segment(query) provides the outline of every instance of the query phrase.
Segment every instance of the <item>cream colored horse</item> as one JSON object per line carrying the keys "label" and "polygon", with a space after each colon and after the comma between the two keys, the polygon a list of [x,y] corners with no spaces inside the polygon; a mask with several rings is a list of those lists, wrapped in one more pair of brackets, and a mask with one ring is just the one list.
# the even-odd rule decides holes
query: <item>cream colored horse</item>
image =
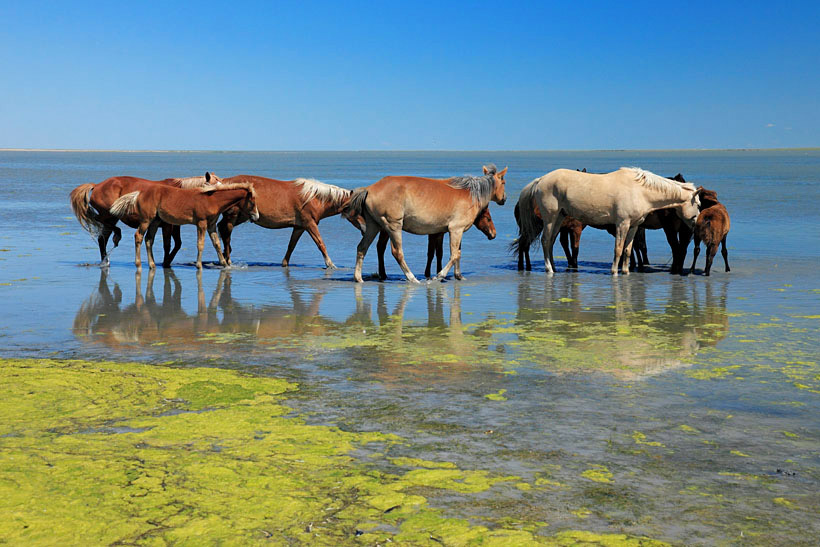
{"label": "cream colored horse", "polygon": [[691,184],[670,180],[638,168],[623,168],[607,174],[594,174],[565,169],[558,169],[536,179],[525,187],[519,199],[522,236],[522,241],[534,241],[539,231],[537,216],[543,221],[542,244],[544,252],[546,273],[552,273],[555,269],[552,248],[564,218],[570,216],[590,225],[614,225],[616,229],[614,255],[611,273],[617,276],[619,267],[624,274],[629,274],[629,258],[635,233],[648,214],[658,209],[674,208],[679,217],[689,226],[693,226],[699,213],[699,191]]}

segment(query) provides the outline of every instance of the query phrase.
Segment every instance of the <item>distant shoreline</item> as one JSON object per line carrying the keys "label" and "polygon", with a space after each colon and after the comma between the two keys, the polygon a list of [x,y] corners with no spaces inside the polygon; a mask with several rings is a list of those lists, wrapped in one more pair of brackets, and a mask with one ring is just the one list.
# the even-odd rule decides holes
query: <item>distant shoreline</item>
{"label": "distant shoreline", "polygon": [[820,147],[796,147],[792,148],[698,148],[664,149],[582,149],[520,150],[466,150],[444,149],[432,150],[428,149],[410,150],[383,150],[379,149],[369,150],[164,150],[136,149],[132,150],[108,149],[50,149],[28,148],[0,148],[0,152],[43,152],[66,153],[153,153],[176,154],[209,153],[353,153],[429,153],[433,152],[448,153],[574,153],[601,152],[755,152],[778,151],[820,151]]}

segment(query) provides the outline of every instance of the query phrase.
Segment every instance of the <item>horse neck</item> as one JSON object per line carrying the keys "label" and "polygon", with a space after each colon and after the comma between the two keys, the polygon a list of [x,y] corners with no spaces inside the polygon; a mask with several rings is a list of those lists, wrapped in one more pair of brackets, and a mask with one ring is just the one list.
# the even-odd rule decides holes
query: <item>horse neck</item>
{"label": "horse neck", "polygon": [[681,189],[684,196],[683,198],[678,198],[672,197],[661,191],[652,189],[648,194],[645,194],[646,198],[650,203],[654,210],[677,206],[685,203],[688,198],[686,189]]}
{"label": "horse neck", "polygon": [[347,201],[339,203],[334,202],[330,201],[325,202],[320,200],[317,200],[319,204],[318,211],[319,209],[319,219],[324,218],[335,215],[340,214],[344,207],[347,203]]}
{"label": "horse neck", "polygon": [[247,196],[247,190],[243,189],[231,189],[229,190],[220,190],[216,191],[211,195],[206,197],[207,201],[212,204],[216,204],[220,213],[241,201]]}

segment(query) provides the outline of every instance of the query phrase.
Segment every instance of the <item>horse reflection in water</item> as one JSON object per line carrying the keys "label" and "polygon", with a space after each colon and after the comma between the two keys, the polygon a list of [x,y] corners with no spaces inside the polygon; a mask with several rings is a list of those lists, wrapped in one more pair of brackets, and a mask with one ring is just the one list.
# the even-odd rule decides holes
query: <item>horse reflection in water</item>
{"label": "horse reflection in water", "polygon": [[171,269],[163,270],[163,297],[159,303],[156,298],[154,288],[155,271],[149,271],[144,297],[141,289],[142,275],[138,270],[135,276],[135,294],[133,303],[122,306],[122,291],[117,283],[110,288],[107,271],[101,271],[98,287],[76,314],[74,322],[74,334],[96,344],[101,344],[114,348],[161,346],[164,353],[179,350],[186,352],[202,350],[210,354],[221,350],[221,344],[236,341],[283,338],[297,338],[301,335],[317,335],[327,330],[327,321],[318,316],[318,310],[324,293],[314,293],[307,304],[303,301],[298,291],[289,285],[293,306],[270,305],[260,306],[241,304],[233,299],[231,292],[231,276],[228,270],[221,271],[217,284],[209,300],[206,299],[201,272],[197,272],[197,312],[188,314],[182,304],[183,285]]}
{"label": "horse reflection in water", "polygon": [[602,372],[627,381],[636,380],[688,366],[700,348],[714,345],[728,335],[729,317],[726,311],[728,286],[726,282],[701,285],[671,282],[666,298],[659,298],[653,288],[644,283],[622,283],[615,279],[609,284],[596,287],[582,286],[573,275],[563,279],[548,279],[543,283],[519,283],[517,317],[510,329],[518,335],[517,346],[522,358],[536,362],[551,370],[569,373]]}

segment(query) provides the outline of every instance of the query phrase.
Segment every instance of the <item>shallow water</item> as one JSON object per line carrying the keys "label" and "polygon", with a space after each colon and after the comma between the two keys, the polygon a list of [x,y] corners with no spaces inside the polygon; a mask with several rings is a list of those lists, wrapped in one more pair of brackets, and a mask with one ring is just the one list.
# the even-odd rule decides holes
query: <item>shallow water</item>
{"label": "shallow water", "polygon": [[[0,294],[5,305],[0,324],[0,352],[3,356],[96,358],[232,368],[298,382],[302,389],[287,403],[311,423],[400,435],[405,441],[390,448],[388,456],[452,462],[461,468],[519,477],[476,495],[429,488],[423,494],[446,514],[492,526],[547,522],[550,533],[566,528],[642,535],[671,542],[707,544],[748,540],[757,543],[811,542],[820,532],[820,433],[818,429],[820,284],[816,266],[820,253],[820,150],[759,152],[439,153],[0,153]],[[307,176],[348,187],[366,185],[386,174],[447,175],[477,172],[487,161],[509,166],[507,206],[491,208],[499,238],[490,242],[474,229],[465,236],[462,262],[467,281],[408,286],[388,255],[388,282],[351,283],[358,232],[337,216],[319,224],[337,271],[323,271],[321,256],[308,237],[300,241],[289,269],[278,267],[290,233],[243,225],[234,232],[234,268],[194,270],[194,227],[183,227],[183,248],[173,269],[135,272],[128,228],[108,270],[96,267],[97,247],[72,217],[66,195],[75,185],[121,173],[160,179],[212,170],[223,177],[244,172],[280,178]],[[505,248],[515,235],[512,206],[521,186],[557,166],[602,171],[635,164],[668,176],[676,173],[717,192],[732,216],[728,275],[718,255],[711,277],[668,275],[669,252],[661,233],[647,234],[652,271],[613,279],[608,273],[613,239],[603,232],[584,231],[579,271],[545,275],[539,260],[533,272],[518,273]],[[426,240],[405,237],[407,261],[418,275],[423,268]],[[394,464],[363,451],[360,456],[373,467],[389,471]],[[375,272],[375,245],[367,257],[365,271]]]}

